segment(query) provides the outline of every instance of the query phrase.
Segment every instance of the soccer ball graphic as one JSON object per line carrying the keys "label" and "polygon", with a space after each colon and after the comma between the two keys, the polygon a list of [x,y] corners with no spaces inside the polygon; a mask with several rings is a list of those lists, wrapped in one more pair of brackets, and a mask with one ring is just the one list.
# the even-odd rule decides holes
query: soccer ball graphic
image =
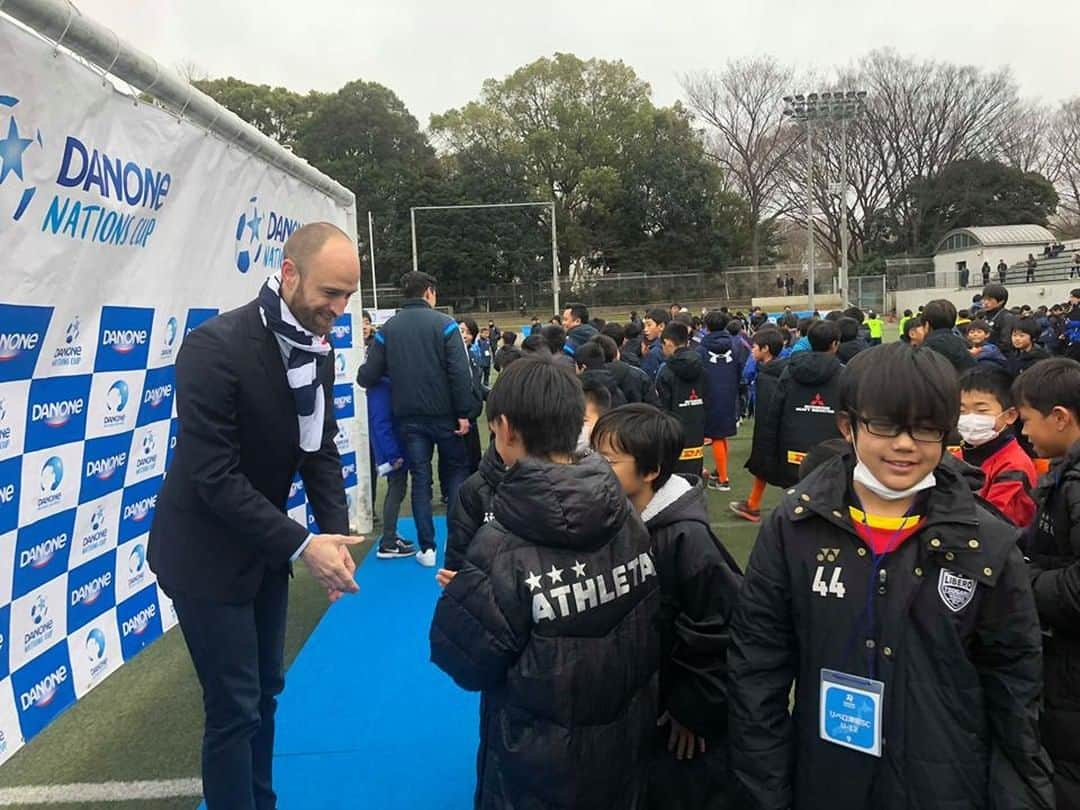
{"label": "soccer ball graphic", "polygon": [[35,625],[40,624],[45,618],[48,612],[48,606],[44,596],[39,596],[37,600],[31,607],[31,617]]}
{"label": "soccer ball graphic", "polygon": [[99,531],[104,521],[104,507],[100,504],[91,516],[91,527],[92,531]]}
{"label": "soccer ball graphic", "polygon": [[257,264],[261,256],[262,245],[260,239],[261,222],[263,218],[257,207],[257,196],[249,199],[249,206],[238,218],[235,236],[236,254],[236,266],[240,273],[246,273],[253,266]]}
{"label": "soccer ball graphic", "polygon": [[65,343],[70,345],[78,339],[80,331],[79,319],[77,315],[67,327],[65,335]]}
{"label": "soccer ball graphic", "polygon": [[152,433],[147,433],[142,440],[142,449],[144,455],[149,455],[154,451],[156,444],[154,437]]}

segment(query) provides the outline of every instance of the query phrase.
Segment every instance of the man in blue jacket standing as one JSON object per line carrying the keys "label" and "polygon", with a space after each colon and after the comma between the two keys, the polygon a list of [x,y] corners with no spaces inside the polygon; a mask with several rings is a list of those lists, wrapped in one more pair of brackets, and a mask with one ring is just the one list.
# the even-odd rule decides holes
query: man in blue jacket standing
{"label": "man in blue jacket standing", "polygon": [[450,316],[436,311],[436,280],[430,274],[409,271],[401,279],[405,299],[399,310],[376,335],[366,362],[358,371],[357,384],[370,389],[385,376],[390,376],[392,409],[403,437],[406,460],[412,475],[411,503],[421,551],[415,557],[422,566],[435,567],[436,548],[432,506],[432,460],[434,449],[438,447],[448,503],[453,504],[460,486],[467,474],[467,462],[463,438],[470,428],[469,417],[476,407],[469,357],[457,324]]}

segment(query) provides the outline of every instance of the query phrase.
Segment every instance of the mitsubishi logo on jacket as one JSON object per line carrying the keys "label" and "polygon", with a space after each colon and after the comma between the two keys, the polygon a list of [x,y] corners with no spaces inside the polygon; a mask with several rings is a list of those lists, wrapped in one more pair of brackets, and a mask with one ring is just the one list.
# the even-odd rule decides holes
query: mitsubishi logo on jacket
{"label": "mitsubishi logo on jacket", "polygon": [[[635,588],[643,584],[649,577],[656,576],[654,564],[648,553],[642,553],[637,557],[608,571],[593,575],[587,573],[586,565],[578,561],[570,569],[575,576],[575,582],[563,583],[564,570],[553,565],[550,572],[537,574],[531,571],[525,581],[533,595],[532,613],[534,622],[553,621],[559,618],[568,618],[602,606],[630,593]],[[547,589],[543,588],[545,576],[549,581]]]}
{"label": "mitsubishi logo on jacket", "polygon": [[834,409],[828,405],[820,393],[816,393],[808,404],[796,407],[795,412],[832,415],[836,415]]}

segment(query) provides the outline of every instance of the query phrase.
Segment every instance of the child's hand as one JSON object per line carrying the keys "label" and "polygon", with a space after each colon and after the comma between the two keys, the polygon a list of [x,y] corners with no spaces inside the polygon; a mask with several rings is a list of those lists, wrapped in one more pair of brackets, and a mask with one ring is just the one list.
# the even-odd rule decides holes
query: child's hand
{"label": "child's hand", "polygon": [[456,575],[457,572],[446,569],[440,569],[437,574],[436,579],[439,585],[444,588],[451,582]]}
{"label": "child's hand", "polygon": [[697,736],[691,731],[685,727],[666,711],[657,722],[657,726],[663,726],[670,721],[671,727],[668,744],[668,751],[674,753],[677,760],[692,760],[696,750],[700,747],[700,752],[704,753],[706,749],[705,739]]}

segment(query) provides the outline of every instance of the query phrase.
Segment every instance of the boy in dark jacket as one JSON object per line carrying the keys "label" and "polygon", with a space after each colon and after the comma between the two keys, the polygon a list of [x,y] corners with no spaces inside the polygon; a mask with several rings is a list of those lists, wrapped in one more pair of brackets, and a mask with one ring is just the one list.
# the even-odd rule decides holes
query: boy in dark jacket
{"label": "boy in dark jacket", "polygon": [[507,363],[507,360],[512,357],[520,357],[520,349],[516,346],[517,338],[517,333],[509,330],[502,333],[502,344],[495,353],[492,365],[496,371],[501,371]]}
{"label": "boy in dark jacket", "polygon": [[672,474],[682,449],[681,428],[676,419],[649,406],[638,404],[615,409],[599,420],[593,430],[593,448],[610,463],[632,505],[649,530],[662,593],[660,621],[661,644],[660,717],[650,783],[649,807],[667,810],[723,810],[729,806],[726,661],[730,617],[740,584],[740,572],[736,563],[710,529],[702,481]]}
{"label": "boy in dark jacket", "polygon": [[606,334],[600,334],[591,339],[603,350],[605,361],[605,369],[612,374],[623,395],[626,403],[644,402],[656,406],[657,398],[654,382],[640,368],[624,361],[614,339]]}
{"label": "boy in dark jacket", "polygon": [[648,311],[643,322],[641,360],[641,367],[651,378],[655,380],[664,361],[662,334],[671,319],[669,312],[662,308],[655,308]]}
{"label": "boy in dark jacket", "polygon": [[1003,284],[990,284],[984,288],[982,295],[982,304],[981,317],[991,328],[990,341],[997,345],[1004,354],[1011,350],[1011,336],[1016,316],[1009,311],[1006,305],[1009,297],[1008,290]]}
{"label": "boy in dark jacket", "polygon": [[744,356],[743,351],[737,351],[732,343],[735,339],[727,329],[728,316],[717,310],[712,310],[706,314],[704,321],[707,332],[697,350],[703,362],[706,382],[706,394],[705,437],[710,440],[715,466],[715,475],[708,478],[708,487],[720,491],[730,491],[728,464],[728,437],[736,435],[740,388],[744,362],[739,362]]}
{"label": "boy in dark jacket", "polygon": [[959,392],[953,367],[936,352],[895,343],[862,351],[847,368],[837,402],[840,426],[853,451],[827,461],[794,487],[762,528],[753,551],[732,621],[730,692],[733,768],[746,810],[862,810],[1054,808],[1050,761],[1040,742],[1041,642],[1035,603],[1017,541],[1019,532],[982,505],[953,463],[944,463],[945,444],[958,418]]}
{"label": "boy in dark jacket", "polygon": [[1056,459],[1049,474],[1042,479],[1035,493],[1038,510],[1034,528],[1026,547],[1035,602],[1043,628],[1045,686],[1043,696],[1045,703],[1041,719],[1043,740],[1055,765],[1054,785],[1059,809],[1080,807],[1080,736],[1077,732],[1077,715],[1080,702],[1080,364],[1067,358],[1055,358],[1041,363],[1016,379],[1013,391],[1024,425],[1024,431],[1041,457]]}
{"label": "boy in dark jacket", "polygon": [[942,298],[928,302],[923,311],[922,321],[928,331],[922,345],[941,354],[950,362],[958,373],[974,366],[977,362],[970,354],[967,342],[953,331],[957,321],[957,311],[952,303]]}
{"label": "boy in dark jacket", "polygon": [[661,594],[646,529],[631,508],[608,462],[594,453],[577,462],[573,454],[584,417],[584,399],[577,377],[546,359],[517,360],[496,382],[487,405],[497,450],[509,467],[493,497],[493,520],[482,526],[469,546],[464,565],[448,583],[437,605],[430,636],[432,660],[464,688],[483,692],[475,808],[486,810],[643,807],[657,717],[659,634],[655,631]]}
{"label": "boy in dark jacket", "polygon": [[996,344],[989,341],[991,327],[984,321],[977,319],[969,323],[966,330],[966,337],[971,345],[969,352],[975,359],[977,363],[994,364],[1005,370],[1009,370],[1009,365],[1004,355]]}
{"label": "boy in dark jacket", "polygon": [[766,459],[765,471],[767,482],[777,486],[789,487],[798,480],[798,468],[806,452],[821,442],[840,436],[835,417],[838,412],[836,406],[843,366],[836,357],[839,341],[839,328],[834,321],[818,321],[811,326],[808,332],[811,351],[793,355],[788,361],[766,412],[758,412],[761,423],[754,432],[760,431],[762,453]]}
{"label": "boy in dark jacket", "polygon": [[672,322],[664,329],[661,338],[666,361],[657,375],[657,396],[660,409],[675,416],[683,427],[684,447],[676,469],[677,473],[701,476],[703,472],[707,385],[703,363],[695,349],[689,346],[689,329],[684,324]]}
{"label": "boy in dark jacket", "polygon": [[1013,354],[1007,356],[1013,376],[1018,376],[1028,370],[1036,363],[1047,359],[1052,355],[1036,343],[1042,331],[1037,322],[1031,318],[1023,318],[1016,321],[1012,333]]}
{"label": "boy in dark jacket", "polygon": [[493,359],[493,353],[491,347],[490,333],[488,327],[482,327],[479,332],[479,336],[471,347],[478,367],[480,371],[482,384],[487,388],[490,384],[490,375]]}
{"label": "boy in dark jacket", "polygon": [[1018,417],[1011,392],[1013,378],[1007,371],[991,364],[980,364],[960,376],[961,404],[958,430],[963,440],[962,457],[965,462],[982,470],[985,479],[978,493],[1014,525],[1022,529],[1032,524],[1036,508],[1030,494],[1036,484],[1037,476],[1031,459],[1017,440],[1013,427]]}
{"label": "boy in dark jacket", "polygon": [[377,475],[387,479],[387,492],[383,502],[382,533],[376,555],[378,559],[412,558],[417,554],[417,548],[397,534],[397,521],[407,486],[408,470],[400,436],[393,419],[391,400],[391,382],[389,377],[383,377],[379,382],[366,391],[369,437]]}
{"label": "boy in dark jacket", "polygon": [[762,427],[764,419],[775,397],[781,375],[788,361],[779,359],[785,340],[784,333],[775,328],[763,328],[754,334],[752,341],[752,357],[757,369],[754,384],[755,422],[750,455],[745,466],[754,476],[754,481],[750,494],[746,500],[729,503],[729,507],[737,516],[754,523],[760,522],[760,506],[770,475],[769,470],[775,465],[764,445],[766,430]]}
{"label": "boy in dark jacket", "polygon": [[840,331],[840,342],[838,347],[837,356],[842,363],[847,364],[859,352],[867,348],[868,344],[860,335],[860,322],[852,317],[845,316],[836,321]]}
{"label": "boy in dark jacket", "polygon": [[461,486],[458,497],[448,513],[448,536],[443,568],[437,573],[437,581],[444,587],[465,562],[468,547],[481,526],[493,519],[492,506],[495,492],[507,470],[492,442],[481,460],[479,467]]}
{"label": "boy in dark jacket", "polygon": [[577,348],[574,356],[577,372],[583,383],[588,380],[603,386],[610,392],[611,406],[618,406],[626,403],[626,398],[617,382],[615,377],[606,367],[604,349],[597,343],[590,340]]}

